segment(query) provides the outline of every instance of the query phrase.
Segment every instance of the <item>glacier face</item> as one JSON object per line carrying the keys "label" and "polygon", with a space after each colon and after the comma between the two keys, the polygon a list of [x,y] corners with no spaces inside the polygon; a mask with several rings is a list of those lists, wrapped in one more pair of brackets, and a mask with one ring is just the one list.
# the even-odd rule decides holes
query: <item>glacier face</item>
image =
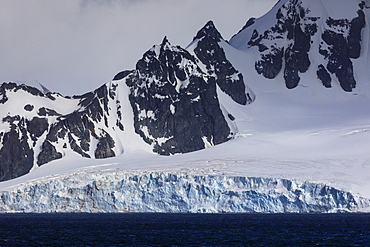
{"label": "glacier face", "polygon": [[317,213],[340,212],[358,212],[365,211],[370,205],[370,200],[354,196],[349,192],[339,190],[324,184],[275,178],[233,176],[195,175],[183,173],[153,172],[127,172],[121,171],[107,172],[78,173],[29,182],[0,192],[0,212],[6,213],[25,212],[45,213],[54,212],[103,212],[107,213],[122,212],[155,212],[178,213]]}

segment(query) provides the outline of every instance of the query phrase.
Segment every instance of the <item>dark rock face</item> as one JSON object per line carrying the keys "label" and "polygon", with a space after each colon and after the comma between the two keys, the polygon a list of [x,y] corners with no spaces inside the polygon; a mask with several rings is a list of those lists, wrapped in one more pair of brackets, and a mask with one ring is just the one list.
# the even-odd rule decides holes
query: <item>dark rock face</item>
{"label": "dark rock face", "polygon": [[45,141],[42,145],[42,152],[40,152],[40,153],[37,158],[38,158],[37,164],[40,166],[54,160],[62,158],[62,154],[61,153],[56,151],[56,149],[49,141]]}
{"label": "dark rock face", "polygon": [[115,155],[114,151],[112,149],[115,145],[115,143],[111,136],[107,133],[103,133],[106,135],[99,139],[99,142],[95,151],[95,158],[99,159],[111,157],[114,157]]}
{"label": "dark rock face", "polygon": [[[361,39],[361,31],[365,25],[365,16],[363,10],[358,10],[358,16],[351,21],[345,19],[335,20],[330,18],[327,20],[327,24],[330,29],[326,30],[322,35],[322,39],[324,43],[320,46],[320,54],[324,56],[328,59],[327,69],[331,73],[336,75],[343,90],[350,93],[356,86],[356,82],[353,73],[353,65],[351,59],[359,58],[361,47],[360,43]],[[337,30],[345,30],[349,32],[348,38],[342,33]]]}
{"label": "dark rock face", "polygon": [[24,106],[24,109],[27,111],[31,112],[34,108],[34,106],[30,104],[28,104]]}
{"label": "dark rock face", "polygon": [[[277,22],[275,26],[261,34],[255,29],[251,39],[248,43],[251,46],[257,46],[262,58],[255,63],[255,68],[258,73],[269,79],[275,78],[280,72],[285,64],[284,69],[284,78],[287,88],[291,89],[296,87],[300,80],[299,73],[303,73],[307,71],[310,65],[310,61],[308,56],[311,46],[311,38],[317,31],[317,26],[315,22],[318,18],[308,17],[309,10],[302,7],[299,0],[291,0],[281,7],[276,14]],[[275,43],[269,44],[271,39],[276,40]],[[285,36],[287,42],[282,42]]]}
{"label": "dark rock face", "polygon": [[0,150],[0,181],[8,180],[14,178],[21,176],[29,172],[33,165],[34,155],[33,150],[29,147],[26,126],[25,120],[17,115],[13,117],[8,117],[3,119],[3,122],[8,122],[10,126],[10,131],[0,133],[0,139],[2,146]]}
{"label": "dark rock face", "polygon": [[[327,61],[327,64],[321,64],[317,71],[318,77],[326,88],[331,87],[331,74],[335,74],[343,90],[350,93],[356,86],[356,82],[353,73],[353,67],[351,59],[355,59],[360,56],[361,46],[361,34],[362,30],[365,26],[365,15],[363,11],[364,5],[363,1],[359,6],[358,16],[352,20],[344,19],[333,19],[329,17],[326,20],[319,16],[313,16],[310,9],[303,7],[302,0],[288,0],[276,13],[277,22],[273,27],[261,33],[255,29],[248,43],[251,47],[256,46],[260,54],[260,58],[255,64],[255,68],[258,73],[269,79],[274,79],[283,69],[283,76],[287,88],[290,89],[297,87],[300,81],[300,73],[304,73],[310,68],[311,64],[309,53],[312,49],[311,45],[314,41],[313,36],[317,34],[319,25],[325,28],[321,35],[320,46],[319,51],[312,51],[315,53],[319,52]],[[249,28],[253,28],[254,20],[252,20],[242,29]]]}
{"label": "dark rock face", "polygon": [[362,9],[357,12],[358,16],[351,21],[349,29],[349,35],[347,38],[349,54],[349,57],[352,58],[356,59],[360,57],[361,47],[361,38],[362,40],[361,33],[363,28],[365,27],[366,23],[365,15]]}
{"label": "dark rock face", "polygon": [[61,116],[61,114],[57,113],[55,110],[43,107],[42,107],[38,110],[37,114],[40,116]]}
{"label": "dark rock face", "polygon": [[197,34],[194,40],[199,40],[195,49],[194,52],[197,57],[206,67],[208,74],[216,78],[216,82],[220,89],[231,97],[237,103],[244,105],[251,103],[252,99],[246,95],[246,90],[244,82],[243,75],[237,71],[227,59],[224,51],[218,43],[223,39],[221,35],[215,27],[212,21],[209,21]]}
{"label": "dark rock face", "polygon": [[[294,88],[299,84],[300,78],[297,72],[303,73],[307,71],[310,65],[310,61],[308,55],[311,45],[311,36],[318,31],[315,24],[305,26],[305,28],[303,31],[300,25],[296,25],[291,19],[287,19],[285,24],[287,31],[287,36],[288,40],[292,42],[286,49],[285,54],[285,59],[284,78],[288,89]],[[300,18],[305,18],[304,11],[302,8],[296,8],[294,14]],[[298,16],[298,10],[300,13]]]}
{"label": "dark rock face", "polygon": [[48,130],[48,122],[46,118],[42,118],[34,117],[31,121],[27,121],[27,130],[29,134],[30,132],[30,136],[33,141],[36,142],[39,137]]}
{"label": "dark rock face", "polygon": [[326,88],[331,88],[331,77],[329,73],[327,71],[325,67],[321,64],[320,64],[317,71],[317,75],[318,79],[320,79],[323,84]]}
{"label": "dark rock face", "polygon": [[171,46],[165,37],[160,46],[156,46],[144,54],[143,58],[136,64],[136,71],[128,76],[126,83],[130,88],[129,99],[134,112],[135,131],[148,143],[152,145],[155,152],[166,155],[178,153],[185,153],[205,148],[207,144],[214,145],[230,140],[232,134],[220,108],[216,91],[216,81],[212,76],[206,81],[207,76],[197,65],[194,57],[183,48]]}
{"label": "dark rock face", "polygon": [[263,75],[265,78],[272,79],[276,77],[280,72],[282,68],[283,50],[284,49],[272,48],[270,53],[262,54],[261,56],[261,60],[257,61],[255,64],[255,68],[258,73]]}

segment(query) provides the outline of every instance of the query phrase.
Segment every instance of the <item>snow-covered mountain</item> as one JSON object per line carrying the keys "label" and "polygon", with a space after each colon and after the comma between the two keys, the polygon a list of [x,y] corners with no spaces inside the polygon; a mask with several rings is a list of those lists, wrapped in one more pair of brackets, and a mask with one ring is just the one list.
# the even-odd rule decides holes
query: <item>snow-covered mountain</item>
{"label": "snow-covered mountain", "polygon": [[[196,57],[181,47],[171,45],[165,37],[160,45],[153,46],[137,63],[135,70],[119,72],[112,81],[91,92],[81,96],[65,97],[58,94],[44,93],[33,87],[11,83],[5,83],[1,85],[3,117],[3,129],[1,141],[3,145],[0,152],[1,172],[1,180],[6,180],[28,173],[30,169],[64,157],[69,152],[75,152],[83,157],[100,159],[122,155],[132,135],[137,135],[156,153],[165,155],[191,152],[228,141],[234,137],[237,131],[233,123],[234,117],[221,105],[217,95],[217,86],[241,105],[245,105],[252,102],[253,98],[246,90],[242,74],[236,70],[226,58],[222,49],[217,43],[222,40],[220,35],[210,21],[198,34],[193,44]],[[214,57],[209,55],[217,49]]]}
{"label": "snow-covered mountain", "polygon": [[258,19],[250,19],[242,30],[230,40],[231,45],[242,50],[248,50],[253,47],[257,48],[259,55],[255,64],[255,68],[258,73],[269,79],[275,78],[282,70],[286,88],[291,89],[297,87],[301,78],[299,74],[315,69],[318,78],[326,88],[331,88],[333,77],[337,80],[344,91],[351,92],[356,86],[356,82],[352,60],[360,58],[362,46],[367,46],[366,42],[362,44],[362,35],[366,22],[364,9],[368,7],[368,3],[364,1],[355,1],[339,2],[328,0],[320,0],[308,1],[296,0],[294,1],[279,1],[267,15]]}
{"label": "snow-covered mountain", "polygon": [[51,92],[42,86],[38,88],[16,83],[3,83],[0,88],[0,181],[1,194],[0,211],[68,212],[81,210],[118,212],[129,211],[210,212],[312,212],[365,211],[370,204],[370,179],[369,130],[370,110],[368,65],[370,33],[368,23],[370,12],[368,1],[300,0],[280,0],[267,14],[257,19],[251,18],[238,34],[226,41],[211,21],[201,28],[186,48],[172,45],[165,37],[161,43],[150,48],[137,63],[135,69],[119,72],[112,80],[94,91],[78,96],[67,97]]}

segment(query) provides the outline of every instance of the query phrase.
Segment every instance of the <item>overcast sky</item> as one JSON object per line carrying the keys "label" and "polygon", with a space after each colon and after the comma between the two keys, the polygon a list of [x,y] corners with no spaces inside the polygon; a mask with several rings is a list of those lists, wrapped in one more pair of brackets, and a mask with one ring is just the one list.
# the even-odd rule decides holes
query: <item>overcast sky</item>
{"label": "overcast sky", "polygon": [[173,45],[187,46],[200,28],[209,20],[213,20],[216,26],[226,40],[241,29],[250,17],[259,17],[269,10],[278,0],[120,0],[0,0],[0,82],[9,81],[23,81],[31,84],[39,81],[51,90],[67,95],[80,94],[90,91],[111,80],[115,74],[123,70],[135,68],[136,61],[142,57],[143,53],[162,40],[165,35]]}

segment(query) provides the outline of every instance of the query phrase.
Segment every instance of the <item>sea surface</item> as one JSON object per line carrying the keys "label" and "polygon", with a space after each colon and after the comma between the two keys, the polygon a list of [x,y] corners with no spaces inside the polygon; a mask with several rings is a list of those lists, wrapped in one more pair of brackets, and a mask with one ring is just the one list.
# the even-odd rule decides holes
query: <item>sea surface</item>
{"label": "sea surface", "polygon": [[370,214],[149,214],[142,214],[0,214],[0,246],[370,246]]}

